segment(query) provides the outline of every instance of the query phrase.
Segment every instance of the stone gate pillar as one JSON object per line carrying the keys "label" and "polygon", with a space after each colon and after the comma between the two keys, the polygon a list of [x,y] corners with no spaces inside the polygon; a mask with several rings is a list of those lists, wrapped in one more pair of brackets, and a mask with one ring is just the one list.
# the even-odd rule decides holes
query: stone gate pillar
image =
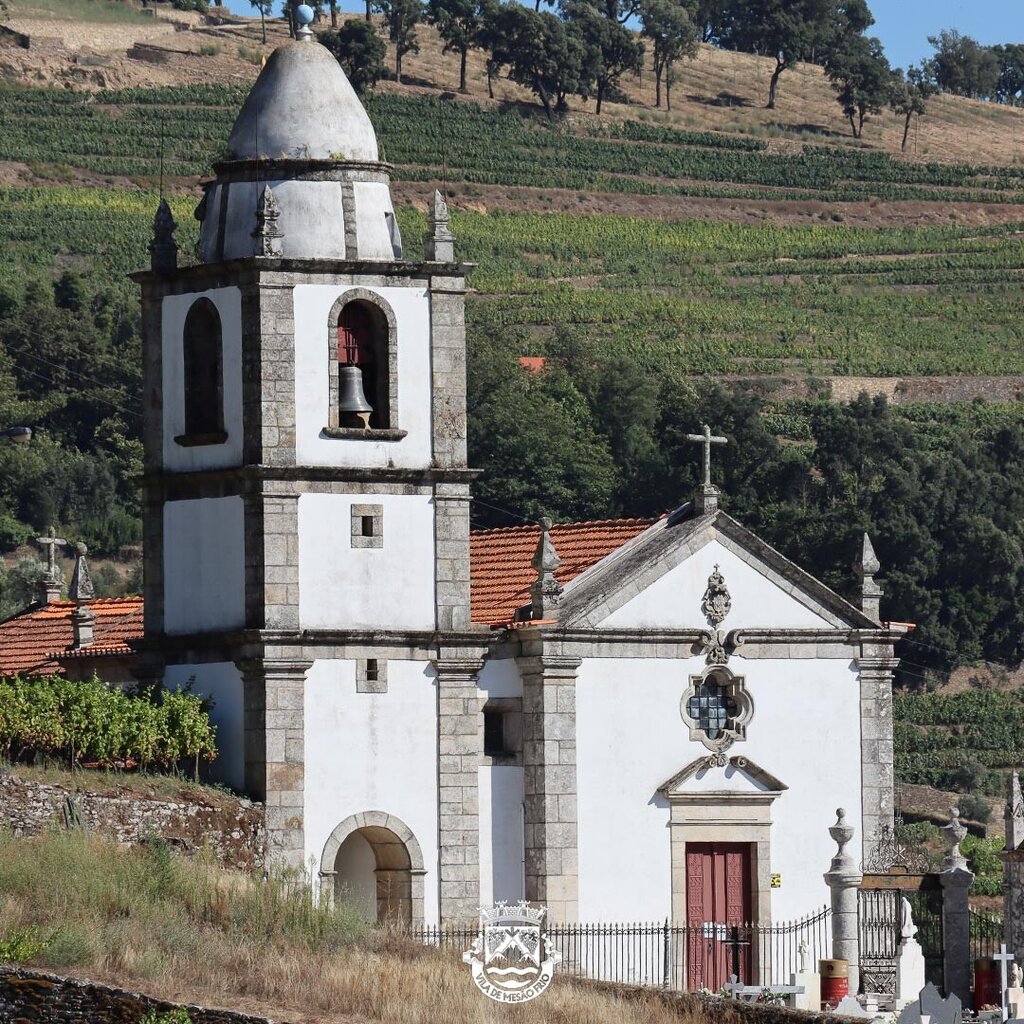
{"label": "stone gate pillar", "polygon": [[1005,849],[1000,855],[1004,865],[1003,890],[1004,908],[1003,912],[1004,940],[1008,950],[1014,954],[1019,963],[1024,955],[1024,805],[1018,773],[1014,771],[1008,781],[1007,801],[1004,814],[1005,834]]}
{"label": "stone gate pillar", "polygon": [[839,808],[837,812],[837,823],[829,828],[829,834],[839,847],[824,878],[831,892],[832,928],[832,956],[847,961],[849,968],[849,992],[854,995],[859,991],[859,939],[858,916],[858,889],[864,877],[846,848],[854,836],[854,827],[847,822],[845,809]]}
{"label": "stone gate pillar", "polygon": [[968,833],[958,819],[959,809],[954,807],[951,811],[951,821],[943,830],[950,845],[940,877],[943,890],[943,976],[946,995],[956,994],[965,1006],[971,1003],[971,971],[968,892],[974,877],[958,845]]}

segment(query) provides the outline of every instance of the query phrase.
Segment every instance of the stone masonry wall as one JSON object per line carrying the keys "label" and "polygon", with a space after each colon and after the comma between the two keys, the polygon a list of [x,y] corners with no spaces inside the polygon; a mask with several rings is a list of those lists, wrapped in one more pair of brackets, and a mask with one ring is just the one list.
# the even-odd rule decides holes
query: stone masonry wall
{"label": "stone masonry wall", "polygon": [[[137,1024],[150,1009],[162,1013],[175,1009],[176,1005],[131,992],[96,983],[61,977],[15,967],[0,966],[0,1024]],[[274,1024],[269,1019],[189,1005],[185,1007],[193,1024]]]}
{"label": "stone masonry wall", "polygon": [[265,836],[263,806],[226,794],[204,794],[197,790],[183,788],[177,798],[150,796],[123,786],[102,791],[72,790],[62,786],[39,783],[0,771],[0,829],[9,830],[16,835],[36,835],[46,832],[55,822],[62,823],[68,799],[73,798],[89,831],[129,844],[139,843],[152,836],[159,836],[175,846],[187,850],[197,850],[204,845],[211,847],[222,863],[247,870],[262,866]]}

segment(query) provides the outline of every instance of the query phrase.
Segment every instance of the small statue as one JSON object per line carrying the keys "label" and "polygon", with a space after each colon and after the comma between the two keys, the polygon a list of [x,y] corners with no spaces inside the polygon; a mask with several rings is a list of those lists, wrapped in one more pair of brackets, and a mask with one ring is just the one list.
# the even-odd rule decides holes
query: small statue
{"label": "small statue", "polygon": [[799,973],[804,974],[809,973],[809,947],[806,940],[802,940],[798,947],[798,953]]}
{"label": "small statue", "polygon": [[905,942],[914,938],[918,930],[913,920],[911,903],[904,895],[901,899],[900,933],[901,941]]}
{"label": "small statue", "polygon": [[1024,980],[1024,973],[1019,965],[1013,961],[1010,970],[1009,978],[1010,988],[1015,989],[1020,989]]}

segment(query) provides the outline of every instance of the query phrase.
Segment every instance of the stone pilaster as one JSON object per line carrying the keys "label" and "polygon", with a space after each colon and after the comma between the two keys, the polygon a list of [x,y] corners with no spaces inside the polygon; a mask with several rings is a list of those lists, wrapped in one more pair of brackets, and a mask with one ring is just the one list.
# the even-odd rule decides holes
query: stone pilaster
{"label": "stone pilaster", "polygon": [[466,364],[465,341],[465,281],[463,277],[437,277],[430,278],[433,421],[433,458],[436,465],[446,468],[461,468],[466,466]]}
{"label": "stone pilaster", "polygon": [[248,628],[297,629],[299,625],[298,536],[298,494],[249,494],[245,498],[245,570],[246,620]]}
{"label": "stone pilaster", "polygon": [[477,685],[477,675],[482,663],[483,650],[442,649],[435,663],[438,707],[439,867],[440,916],[443,923],[469,922],[478,918],[480,905],[479,822],[478,771],[483,751],[483,725],[482,704]]}
{"label": "stone pilaster", "polygon": [[893,656],[892,643],[864,641],[861,646],[861,655],[857,660],[860,688],[862,779],[862,860],[871,858],[871,843],[876,842],[883,825],[891,826],[894,812],[894,771],[892,683],[893,673],[899,662]]}
{"label": "stone pilaster", "polygon": [[550,921],[573,922],[578,919],[578,857],[576,739],[576,674],[581,660],[542,655],[517,659],[523,679],[523,742],[525,829],[525,869],[526,899],[547,907]]}
{"label": "stone pilaster", "polygon": [[828,829],[830,835],[839,848],[823,878],[830,889],[832,917],[832,957],[847,961],[849,968],[849,988],[852,995],[859,991],[859,938],[858,915],[858,887],[864,879],[853,858],[846,849],[853,837],[855,829],[847,821],[844,810],[837,809],[837,823]]}
{"label": "stone pilaster", "polygon": [[462,630],[470,628],[470,493],[468,483],[438,483],[435,487],[435,583],[437,627],[440,631]]}
{"label": "stone pilaster", "polygon": [[266,865],[298,872],[304,871],[304,679],[312,663],[258,658],[237,663],[243,678],[243,707],[246,792],[251,798],[265,803],[267,840]]}

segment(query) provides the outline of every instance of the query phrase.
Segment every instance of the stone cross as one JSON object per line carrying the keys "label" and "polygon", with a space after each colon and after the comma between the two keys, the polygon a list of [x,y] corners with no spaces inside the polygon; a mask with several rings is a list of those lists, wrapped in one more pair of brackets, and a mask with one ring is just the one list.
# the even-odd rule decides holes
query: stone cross
{"label": "stone cross", "polygon": [[55,527],[51,525],[50,532],[51,536],[37,537],[36,542],[48,550],[48,560],[47,573],[52,578],[56,578],[58,573],[58,569],[56,557],[56,551],[58,546],[63,546],[68,543],[66,539],[57,537]]}
{"label": "stone cross", "polygon": [[728,438],[712,435],[710,425],[704,424],[702,434],[686,434],[686,441],[703,444],[704,450],[703,458],[704,468],[704,487],[712,487],[711,476],[711,445],[716,444],[728,444]]}
{"label": "stone cross", "polygon": [[1008,1019],[1008,974],[1007,969],[1009,964],[1013,962],[1015,958],[1014,954],[1007,951],[1005,943],[1001,943],[999,953],[992,955],[992,959],[998,961],[1000,966],[1001,1013],[1003,1022]]}

